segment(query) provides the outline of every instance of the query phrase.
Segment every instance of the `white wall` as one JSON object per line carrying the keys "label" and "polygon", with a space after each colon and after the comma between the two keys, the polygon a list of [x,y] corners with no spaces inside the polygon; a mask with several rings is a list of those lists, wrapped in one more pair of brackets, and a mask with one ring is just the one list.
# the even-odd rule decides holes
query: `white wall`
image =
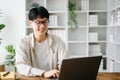
{"label": "white wall", "polygon": [[2,10],[3,14],[2,13],[2,17],[0,17],[0,23],[4,23],[6,26],[2,31],[2,33],[0,33],[3,40],[2,39],[2,44],[0,44],[0,65],[4,60],[5,56],[7,53],[5,49],[5,46],[9,44],[13,44],[15,46],[19,39],[25,35],[25,0],[0,0],[0,10]]}

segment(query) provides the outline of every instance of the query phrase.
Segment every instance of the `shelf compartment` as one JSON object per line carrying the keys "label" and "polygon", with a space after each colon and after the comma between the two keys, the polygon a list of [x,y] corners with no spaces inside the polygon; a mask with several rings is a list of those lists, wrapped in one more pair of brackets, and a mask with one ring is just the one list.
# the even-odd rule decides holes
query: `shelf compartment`
{"label": "shelf compartment", "polygon": [[[82,13],[75,12],[76,16],[76,18],[75,18],[78,24],[76,25],[79,26],[87,26],[87,13],[80,12]],[[69,16],[68,18],[68,22],[70,20],[71,21],[71,19],[69,19]],[[70,26],[69,23],[68,26]]]}
{"label": "shelf compartment", "polygon": [[90,55],[94,56],[97,55],[107,55],[106,52],[106,43],[89,43],[89,52],[88,50],[89,54]]}
{"label": "shelf compartment", "polygon": [[62,39],[65,43],[66,41],[66,31],[63,29],[49,29],[48,32],[50,34],[55,35],[61,38],[61,41]]}
{"label": "shelf compartment", "polygon": [[85,26],[86,25],[87,27],[87,13],[76,13],[76,19],[78,23],[78,26]]}
{"label": "shelf compartment", "polygon": [[114,72],[120,72],[120,63],[114,62]]}
{"label": "shelf compartment", "polygon": [[103,72],[107,70],[107,58],[103,57],[103,59],[101,61],[99,68],[99,72]]}
{"label": "shelf compartment", "polygon": [[116,43],[120,43],[120,36],[119,38],[120,34],[120,27],[116,27],[115,30],[115,41]]}
{"label": "shelf compartment", "polygon": [[[98,19],[97,18],[98,22],[97,20],[98,25],[107,25],[107,12],[89,12],[89,15],[95,15],[99,17],[97,17]],[[90,26],[90,23],[89,24]],[[97,26],[97,25],[96,24],[96,26]]]}
{"label": "shelf compartment", "polygon": [[89,29],[89,33],[97,33],[97,35],[98,39],[96,40],[101,41],[106,41],[106,38],[107,34],[106,36],[107,31],[106,33],[106,28],[104,27],[100,27],[99,29],[95,27],[94,29],[94,27],[90,27]]}
{"label": "shelf compartment", "polygon": [[112,9],[113,10],[117,8],[118,5],[119,7],[120,3],[120,0],[110,0],[109,3],[109,9]]}
{"label": "shelf compartment", "polygon": [[89,0],[89,10],[107,10],[106,3],[107,5],[107,0]]}
{"label": "shelf compartment", "polygon": [[48,5],[46,5],[48,10],[51,11],[66,11],[66,0],[47,0],[46,4]]}
{"label": "shelf compartment", "polygon": [[109,15],[110,14],[109,20],[110,24],[109,25],[111,26],[116,25],[116,10],[112,10],[114,11],[110,11]]}
{"label": "shelf compartment", "polygon": [[87,56],[88,55],[87,52],[87,43],[68,43],[68,52],[70,56],[79,56],[77,57]]}
{"label": "shelf compartment", "polygon": [[114,42],[115,40],[115,27],[109,27],[107,30],[107,38],[108,42]]}
{"label": "shelf compartment", "polygon": [[116,58],[115,59],[120,62],[120,55],[119,57],[120,53],[120,45],[116,45]]}
{"label": "shelf compartment", "polygon": [[44,0],[26,0],[26,11],[28,11],[32,8],[36,6],[34,5],[43,6],[44,6]]}
{"label": "shelf compartment", "polygon": [[70,2],[76,5],[76,10],[81,11],[87,11],[88,9],[88,0],[69,0]]}
{"label": "shelf compartment", "polygon": [[103,60],[103,70],[107,70],[107,58],[104,57]]}
{"label": "shelf compartment", "polygon": [[78,28],[74,31],[72,31],[69,27],[68,32],[68,41],[87,41],[87,28]]}
{"label": "shelf compartment", "polygon": [[66,23],[65,18],[65,13],[50,13],[50,16],[49,21],[50,19],[49,25],[52,26],[65,26],[65,21]]}
{"label": "shelf compartment", "polygon": [[113,58],[114,60],[116,57],[116,53],[115,48],[116,50],[116,45],[113,43],[108,43],[107,46],[107,54],[108,56]]}

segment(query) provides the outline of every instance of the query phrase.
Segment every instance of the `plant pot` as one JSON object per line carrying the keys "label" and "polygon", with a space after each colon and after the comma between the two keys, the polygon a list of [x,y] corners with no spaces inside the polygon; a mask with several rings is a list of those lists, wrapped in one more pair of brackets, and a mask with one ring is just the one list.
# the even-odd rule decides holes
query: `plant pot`
{"label": "plant pot", "polygon": [[5,65],[0,65],[0,72],[4,72],[5,70]]}

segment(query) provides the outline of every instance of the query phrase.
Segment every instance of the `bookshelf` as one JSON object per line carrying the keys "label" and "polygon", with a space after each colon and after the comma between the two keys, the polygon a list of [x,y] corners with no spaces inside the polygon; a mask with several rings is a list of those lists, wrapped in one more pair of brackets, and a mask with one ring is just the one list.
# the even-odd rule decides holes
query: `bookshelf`
{"label": "bookshelf", "polygon": [[108,19],[109,25],[108,30],[108,34],[107,32],[108,37],[107,40],[108,38],[107,52],[109,61],[108,65],[111,67],[107,68],[110,70],[108,71],[115,72],[120,72],[120,67],[119,69],[120,65],[120,55],[119,57],[120,53],[120,40],[119,36],[120,32],[120,0],[111,0],[109,1],[109,5],[108,8],[109,6],[108,14],[109,18]]}
{"label": "bookshelf", "polygon": [[[27,17],[28,15],[28,11],[33,7],[32,5],[36,3],[45,7],[49,10],[50,16],[50,21],[48,29],[48,31],[50,34],[54,34],[59,36],[65,43],[68,49],[69,58],[70,57],[79,57],[90,56],[103,55],[103,58],[100,67],[99,71],[120,71],[120,69],[117,67],[120,67],[120,59],[119,54],[120,50],[120,38],[118,37],[120,33],[120,26],[119,22],[120,22],[119,16],[120,6],[120,0],[77,0],[70,0],[71,2],[76,4],[75,14],[77,15],[76,19],[78,23],[77,27],[79,27],[77,29],[73,31],[71,30],[69,25],[68,24],[69,19],[68,16],[68,7],[67,9],[68,4],[68,0],[57,0],[59,1],[53,0],[26,0],[26,35],[30,34],[32,31],[31,27],[29,26]],[[116,19],[117,17],[117,21]]]}
{"label": "bookshelf", "polygon": [[89,12],[88,16],[89,14],[89,18],[88,22],[89,21],[88,25],[89,25],[88,29],[88,33],[91,35],[87,36],[90,38],[88,38],[88,42],[89,46],[88,44],[89,50],[89,52],[88,52],[90,56],[93,55],[93,56],[98,55],[102,55],[103,57],[102,61],[101,62],[100,68],[99,70],[100,72],[107,71],[107,61],[108,63],[107,58],[107,53],[106,55],[107,51],[106,53],[107,46],[106,48],[107,42],[107,38],[106,40],[107,36],[106,34],[107,32],[107,17],[108,19],[107,15],[108,11],[107,13],[107,0],[89,0]]}
{"label": "bookshelf", "polygon": [[74,0],[69,0],[72,2],[76,4],[76,9],[75,14],[76,12],[77,17],[76,19],[78,23],[78,27],[75,31],[71,31],[71,30],[68,26],[68,50],[71,57],[77,57],[90,56],[103,55],[103,59],[101,63],[100,70],[98,71],[107,71],[107,65],[108,61],[107,56],[107,50],[106,52],[107,46],[107,29],[108,25],[107,20],[108,17],[107,4],[108,3],[107,0],[78,0],[72,1]]}

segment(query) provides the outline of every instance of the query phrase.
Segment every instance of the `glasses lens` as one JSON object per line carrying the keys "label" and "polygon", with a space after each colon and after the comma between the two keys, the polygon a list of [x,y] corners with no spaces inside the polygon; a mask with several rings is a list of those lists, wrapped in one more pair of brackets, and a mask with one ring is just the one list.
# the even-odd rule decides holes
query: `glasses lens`
{"label": "glasses lens", "polygon": [[48,25],[48,21],[41,21],[43,22],[39,21],[34,21],[36,25],[42,25],[42,24],[46,26]]}

